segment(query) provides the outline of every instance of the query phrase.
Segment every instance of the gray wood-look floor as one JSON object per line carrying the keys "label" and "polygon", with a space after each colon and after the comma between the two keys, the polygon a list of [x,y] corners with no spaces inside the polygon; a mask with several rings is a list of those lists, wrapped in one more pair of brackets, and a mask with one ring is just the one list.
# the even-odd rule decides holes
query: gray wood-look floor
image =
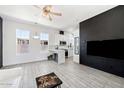
{"label": "gray wood-look floor", "polygon": [[50,61],[34,62],[26,64],[21,64],[19,65],[4,67],[7,68],[22,67],[23,69],[23,75],[21,85],[20,87],[25,88],[37,88],[35,78],[42,75],[47,74],[51,72],[53,72],[63,81],[62,88],[93,88],[102,88],[109,87],[107,88],[120,87],[124,87],[124,78],[111,74],[95,69],[90,67],[78,64],[73,62],[72,59],[68,59],[67,58],[66,63],[59,65],[55,62],[54,61]]}

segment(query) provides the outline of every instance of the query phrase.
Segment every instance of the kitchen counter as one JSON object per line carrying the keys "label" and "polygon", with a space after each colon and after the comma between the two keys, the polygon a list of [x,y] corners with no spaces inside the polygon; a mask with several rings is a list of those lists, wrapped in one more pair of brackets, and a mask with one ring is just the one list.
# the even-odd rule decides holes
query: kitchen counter
{"label": "kitchen counter", "polygon": [[63,50],[68,52],[68,57],[72,57],[73,55],[73,48],[59,48],[59,50]]}
{"label": "kitchen counter", "polygon": [[57,55],[57,62],[58,64],[65,63],[65,51],[64,50],[54,49],[50,49],[49,52]]}

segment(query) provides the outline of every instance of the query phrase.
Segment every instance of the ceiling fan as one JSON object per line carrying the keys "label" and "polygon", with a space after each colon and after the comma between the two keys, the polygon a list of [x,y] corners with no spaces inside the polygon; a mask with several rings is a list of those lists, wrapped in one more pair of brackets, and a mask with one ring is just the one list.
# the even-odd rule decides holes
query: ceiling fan
{"label": "ceiling fan", "polygon": [[52,17],[53,15],[58,16],[62,16],[62,14],[57,12],[54,12],[52,6],[53,5],[46,5],[43,7],[42,7],[39,5],[35,5],[33,6],[41,10],[42,10],[42,15],[49,18],[50,21],[52,21]]}

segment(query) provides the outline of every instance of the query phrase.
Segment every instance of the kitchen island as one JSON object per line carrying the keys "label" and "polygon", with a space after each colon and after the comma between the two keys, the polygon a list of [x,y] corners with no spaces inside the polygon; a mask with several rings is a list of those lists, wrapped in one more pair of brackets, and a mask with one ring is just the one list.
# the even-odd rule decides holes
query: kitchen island
{"label": "kitchen island", "polygon": [[54,55],[54,62],[55,60],[58,64],[65,63],[65,51],[63,50],[56,49],[52,49],[48,51]]}

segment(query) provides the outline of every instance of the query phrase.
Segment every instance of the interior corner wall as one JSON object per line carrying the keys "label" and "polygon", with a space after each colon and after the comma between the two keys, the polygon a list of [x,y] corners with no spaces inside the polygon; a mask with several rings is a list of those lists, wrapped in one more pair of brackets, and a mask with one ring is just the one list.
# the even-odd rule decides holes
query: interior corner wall
{"label": "interior corner wall", "polygon": [[[54,33],[58,33],[58,30],[51,28],[50,28],[43,26],[36,25],[23,23],[10,20],[3,19],[3,66],[18,64],[22,63],[26,63],[34,61],[38,61],[47,59],[47,55],[48,51],[41,51],[40,44],[40,40],[34,40],[32,37],[36,31],[39,35],[41,32],[45,32],[49,33],[49,45],[51,46],[56,44],[54,44],[55,40],[55,36],[56,34]],[[27,53],[17,56],[16,53],[16,29],[20,29],[29,30],[30,32],[30,49],[29,53]]]}

